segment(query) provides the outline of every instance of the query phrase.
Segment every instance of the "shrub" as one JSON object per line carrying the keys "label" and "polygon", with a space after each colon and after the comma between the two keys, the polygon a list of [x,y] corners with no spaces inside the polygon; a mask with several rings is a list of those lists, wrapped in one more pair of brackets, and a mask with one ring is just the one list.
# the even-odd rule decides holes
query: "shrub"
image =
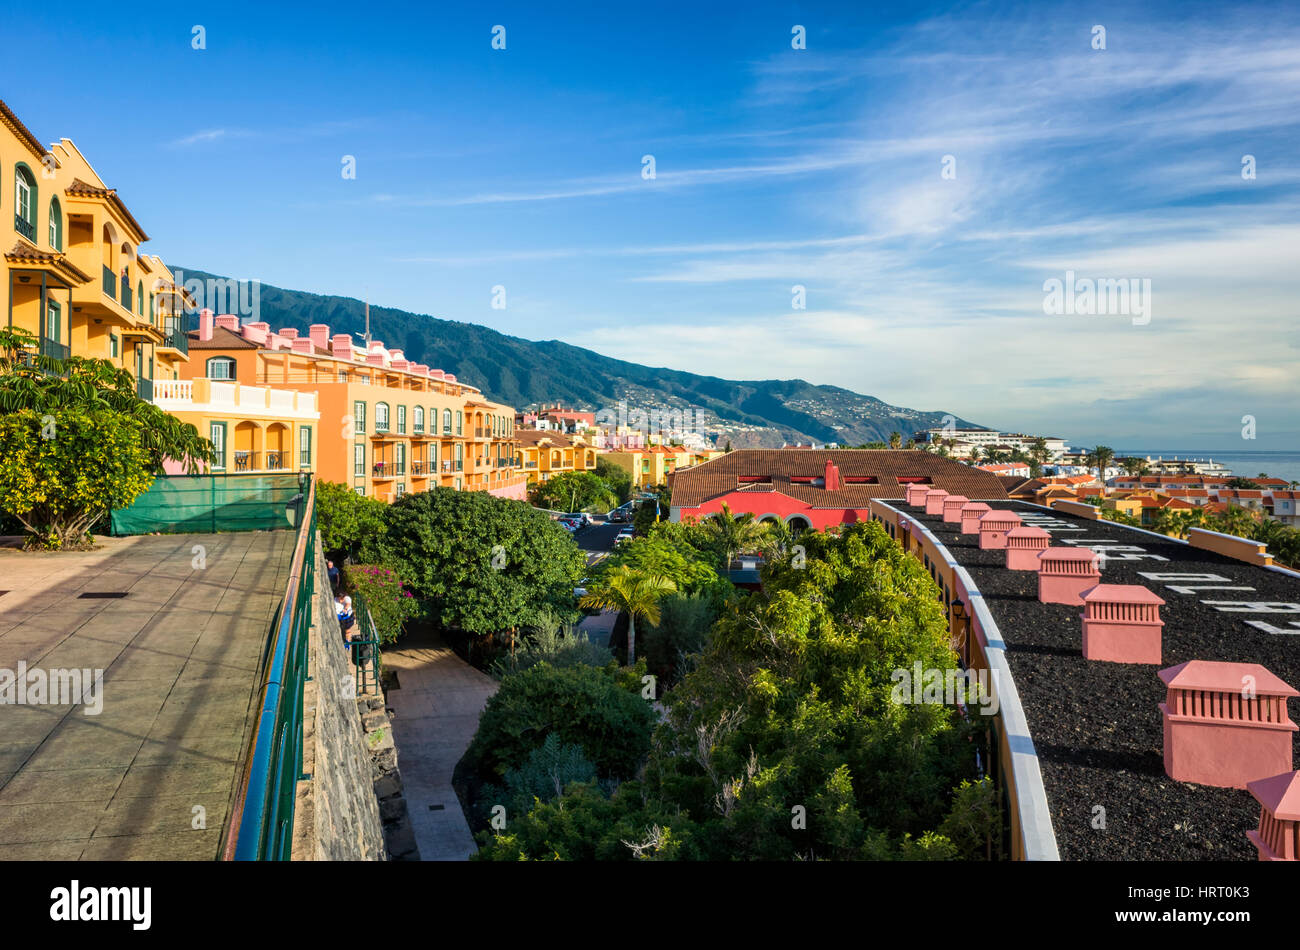
{"label": "shrub", "polygon": [[362,596],[368,607],[381,643],[390,643],[396,640],[401,633],[405,622],[419,613],[418,605],[412,593],[405,589],[395,571],[381,565],[357,565],[347,567],[345,576],[347,589]]}
{"label": "shrub", "polygon": [[586,633],[571,627],[562,627],[554,615],[546,614],[531,632],[525,635],[522,646],[495,661],[489,672],[499,680],[510,674],[523,671],[543,662],[559,668],[581,665],[604,667],[614,659],[613,654],[608,648],[591,642]]}
{"label": "shrub", "polygon": [[521,766],[553,733],[566,744],[578,744],[602,777],[627,777],[634,774],[648,751],[655,716],[651,704],[618,682],[612,666],[602,669],[581,665],[561,669],[544,662],[504,678],[497,692],[488,701],[476,734],[466,757],[483,781],[500,782],[509,770]]}

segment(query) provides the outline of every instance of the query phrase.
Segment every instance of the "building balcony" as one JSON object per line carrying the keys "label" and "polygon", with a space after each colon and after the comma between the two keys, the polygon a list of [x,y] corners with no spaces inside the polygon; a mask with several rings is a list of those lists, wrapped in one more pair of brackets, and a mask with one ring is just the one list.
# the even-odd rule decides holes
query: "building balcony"
{"label": "building balcony", "polygon": [[202,378],[193,380],[152,380],[153,402],[166,411],[173,414],[192,412],[206,415],[262,419],[307,421],[320,419],[315,393],[273,389],[268,387],[247,386],[237,382]]}
{"label": "building balcony", "polygon": [[292,458],[292,453],[287,451],[271,450],[266,451],[236,450],[232,453],[235,472],[286,471],[290,470],[289,462]]}
{"label": "building balcony", "polygon": [[173,327],[169,327],[164,332],[164,339],[159,348],[170,349],[188,356],[188,334],[183,330]]}
{"label": "building balcony", "polygon": [[121,305],[129,312],[133,312],[133,293],[128,283],[124,279],[121,288]]}
{"label": "building balcony", "polygon": [[34,225],[19,214],[15,214],[15,230],[21,235],[34,243],[36,242],[35,233],[36,230]]}
{"label": "building balcony", "polygon": [[107,265],[103,265],[103,293],[114,300],[117,298],[117,276]]}
{"label": "building balcony", "polygon": [[140,399],[149,402],[153,402],[153,380],[142,377],[137,377],[137,394]]}
{"label": "building balcony", "polygon": [[71,355],[71,350],[69,346],[45,337],[41,337],[39,341],[39,352],[41,356],[57,359],[68,359]]}

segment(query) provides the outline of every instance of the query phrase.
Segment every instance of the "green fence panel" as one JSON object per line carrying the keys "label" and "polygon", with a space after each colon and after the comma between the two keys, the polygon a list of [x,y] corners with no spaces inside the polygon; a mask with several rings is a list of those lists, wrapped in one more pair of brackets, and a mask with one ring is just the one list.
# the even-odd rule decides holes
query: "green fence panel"
{"label": "green fence panel", "polygon": [[207,533],[296,528],[300,523],[305,484],[298,475],[229,475],[161,476],[129,508],[111,511],[111,533],[116,536],[162,533]]}

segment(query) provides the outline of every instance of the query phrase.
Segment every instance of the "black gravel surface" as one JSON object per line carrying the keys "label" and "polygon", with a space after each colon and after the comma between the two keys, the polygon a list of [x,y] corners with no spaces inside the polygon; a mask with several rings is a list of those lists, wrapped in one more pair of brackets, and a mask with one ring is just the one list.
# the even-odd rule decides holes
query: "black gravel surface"
{"label": "black gravel surface", "polygon": [[[975,537],[899,501],[896,506],[926,526],[971,574],[999,627],[1039,759],[1060,854],[1063,860],[1255,860],[1256,852],[1244,833],[1257,826],[1260,808],[1248,791],[1173,782],[1164,773],[1162,721],[1158,706],[1167,692],[1155,671],[1193,659],[1258,663],[1300,689],[1300,629],[1289,626],[1300,614],[1224,612],[1202,600],[1300,602],[1300,579],[1254,566],[1110,522],[1095,522],[1018,503],[990,502],[993,507],[1058,518],[1063,527],[1046,526],[1059,546],[1067,540],[1096,539],[1140,547],[1144,553],[1168,559],[1117,560],[1109,556],[1102,564],[1102,583],[1145,585],[1165,600],[1161,666],[1088,661],[1081,655],[1081,607],[1038,603],[1036,573],[1006,570],[1004,551],[980,551]],[[1186,581],[1186,586],[1250,586],[1256,590],[1176,593],[1168,587],[1181,582],[1146,579],[1139,572],[1217,574],[1229,581]],[[1272,634],[1247,625],[1246,620],[1261,620],[1296,634]],[[1293,721],[1300,715],[1294,699],[1287,704]],[[1104,811],[1104,828],[1096,827],[1099,805]],[[1300,734],[1295,735],[1295,754],[1300,752]]]}

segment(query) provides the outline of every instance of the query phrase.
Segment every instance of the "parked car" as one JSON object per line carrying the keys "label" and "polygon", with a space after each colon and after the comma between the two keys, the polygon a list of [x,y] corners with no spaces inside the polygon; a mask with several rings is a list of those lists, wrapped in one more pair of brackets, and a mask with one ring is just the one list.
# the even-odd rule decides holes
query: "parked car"
{"label": "parked car", "polygon": [[631,540],[635,537],[635,529],[628,527],[621,530],[615,538],[615,543],[618,543]]}
{"label": "parked car", "polygon": [[569,518],[560,518],[556,521],[569,532],[576,532],[579,525],[577,521]]}
{"label": "parked car", "polygon": [[576,521],[581,528],[592,524],[590,516],[586,513],[571,513],[560,516],[563,519]]}
{"label": "parked car", "polygon": [[633,513],[629,507],[620,507],[609,511],[608,520],[613,523],[620,523],[630,521]]}

